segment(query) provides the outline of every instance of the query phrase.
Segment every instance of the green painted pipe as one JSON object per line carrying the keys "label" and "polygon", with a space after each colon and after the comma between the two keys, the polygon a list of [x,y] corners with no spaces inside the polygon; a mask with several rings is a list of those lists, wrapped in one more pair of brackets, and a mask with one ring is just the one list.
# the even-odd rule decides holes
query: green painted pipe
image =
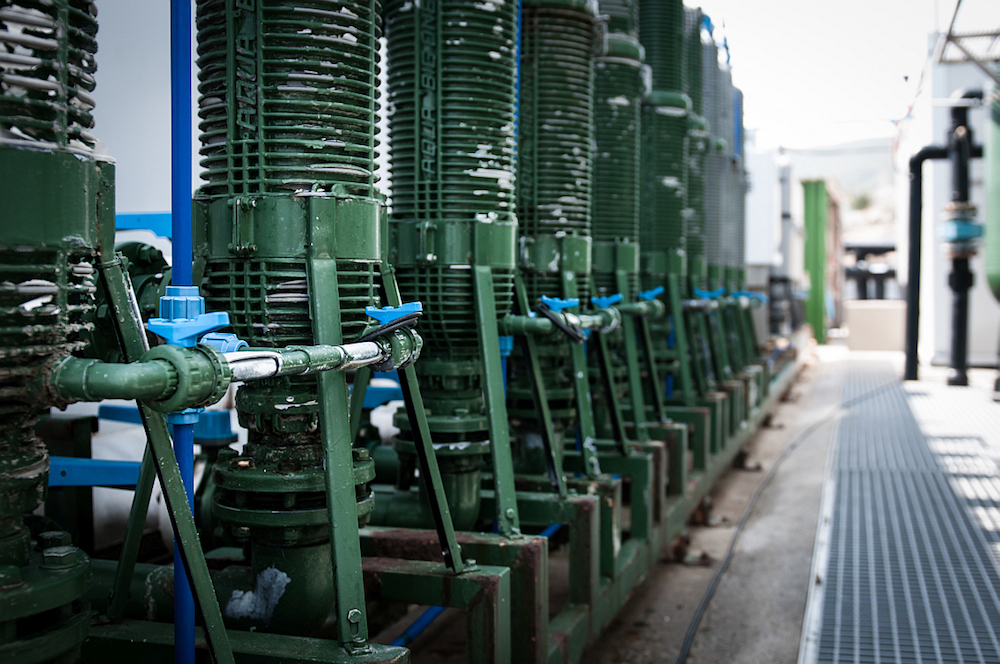
{"label": "green painted pipe", "polygon": [[177,372],[171,364],[162,360],[124,364],[113,364],[91,359],[84,359],[68,356],[55,364],[48,382],[62,401],[97,401],[108,399],[160,400],[169,397],[176,389],[178,379]]}

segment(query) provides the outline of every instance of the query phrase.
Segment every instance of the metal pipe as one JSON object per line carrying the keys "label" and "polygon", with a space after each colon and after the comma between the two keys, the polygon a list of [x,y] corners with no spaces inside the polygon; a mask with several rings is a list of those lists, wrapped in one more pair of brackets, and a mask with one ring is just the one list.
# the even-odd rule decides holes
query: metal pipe
{"label": "metal pipe", "polygon": [[925,161],[944,159],[949,155],[947,149],[939,146],[925,146],[909,159],[909,178],[910,182],[908,234],[909,238],[908,259],[908,276],[907,291],[905,359],[904,380],[918,380],[918,359],[917,355],[918,337],[920,282],[922,197],[922,166]]}
{"label": "metal pipe", "polygon": [[[251,349],[221,354],[229,369],[220,372],[217,363],[209,359],[210,349],[180,349],[166,358],[149,359],[130,363],[106,363],[99,360],[67,356],[56,362],[49,373],[43,374],[41,387],[57,401],[98,401],[109,399],[165,401],[176,395],[181,374],[213,376],[214,380],[200,380],[190,391],[190,406],[208,399],[222,381],[236,382],[290,375],[299,375],[334,370],[345,371],[384,362],[393,357],[393,343],[384,336],[374,341],[340,345],[324,345],[278,349]],[[414,331],[396,331],[397,363],[404,364],[412,361],[423,343]]]}

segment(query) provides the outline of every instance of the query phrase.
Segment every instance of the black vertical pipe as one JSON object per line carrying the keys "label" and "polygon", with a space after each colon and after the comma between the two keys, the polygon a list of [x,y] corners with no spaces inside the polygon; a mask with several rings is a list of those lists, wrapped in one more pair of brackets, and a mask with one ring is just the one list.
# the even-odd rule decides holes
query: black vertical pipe
{"label": "black vertical pipe", "polygon": [[967,365],[968,308],[968,293],[974,282],[974,278],[969,268],[969,255],[961,255],[952,257],[952,271],[948,279],[949,286],[952,291],[952,316],[951,325],[952,331],[950,369],[947,383],[950,385],[961,386],[968,386]]}
{"label": "black vertical pipe", "polygon": [[[974,282],[974,278],[969,268],[969,258],[975,251],[959,247],[952,254],[952,271],[949,275],[948,283],[952,292],[951,345],[950,370],[948,380],[948,385],[968,386],[967,365],[968,313],[968,294]],[[973,150],[971,129],[968,124],[968,106],[958,105],[951,108],[951,127],[949,139],[949,156],[952,168],[951,210],[960,215],[969,207],[969,165]],[[959,99],[982,99],[981,90],[962,91],[955,96]]]}
{"label": "black vertical pipe", "polygon": [[904,380],[918,380],[918,360],[917,356],[920,288],[922,192],[922,167],[924,162],[928,160],[948,158],[947,148],[928,146],[923,148],[909,159],[909,178],[910,182],[908,234],[909,238],[908,259],[908,277],[907,292],[905,360]]}

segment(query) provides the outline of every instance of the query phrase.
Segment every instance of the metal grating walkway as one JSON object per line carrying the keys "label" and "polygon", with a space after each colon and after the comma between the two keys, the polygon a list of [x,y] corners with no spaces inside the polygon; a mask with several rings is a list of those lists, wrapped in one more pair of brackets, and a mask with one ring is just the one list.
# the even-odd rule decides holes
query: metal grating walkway
{"label": "metal grating walkway", "polygon": [[1000,408],[973,390],[917,383],[904,386],[896,381],[898,374],[889,363],[853,363],[841,398],[846,410],[837,429],[814,564],[818,583],[811,593],[800,661],[825,663],[908,662],[1000,662],[1000,572],[997,565],[1000,542],[1000,483],[995,458],[1000,458]]}

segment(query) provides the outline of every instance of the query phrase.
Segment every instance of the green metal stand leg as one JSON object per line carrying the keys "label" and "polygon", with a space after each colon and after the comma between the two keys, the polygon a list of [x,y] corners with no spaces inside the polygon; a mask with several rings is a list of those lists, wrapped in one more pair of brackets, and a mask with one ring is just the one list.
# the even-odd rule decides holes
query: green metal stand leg
{"label": "green metal stand leg", "polygon": [[[557,452],[555,433],[549,403],[535,341],[531,335],[522,335],[521,341],[531,376],[533,395],[541,429],[547,465],[554,492],[563,498],[566,494],[565,479],[563,474],[561,460]],[[529,316],[530,307],[525,286],[520,271],[515,273],[515,303],[518,315]]]}
{"label": "green metal stand leg", "polygon": [[[128,523],[127,542],[128,548],[123,550],[112,599],[120,613],[127,596],[152,487],[152,464],[160,481],[175,539],[178,543],[188,578],[204,620],[207,645],[216,664],[234,664],[233,654],[192,514],[186,496],[178,465],[172,449],[164,414],[156,412],[139,402],[140,413],[147,433],[148,443]],[[114,310],[114,318],[123,354],[127,360],[135,359],[144,352],[146,343],[131,286],[120,255],[101,265],[100,272],[110,304]]]}
{"label": "green metal stand leg", "polygon": [[695,392],[689,359],[691,356],[689,351],[683,304],[678,276],[671,272],[667,277],[667,292],[669,300],[671,314],[673,318],[673,327],[675,339],[675,349],[678,362],[679,384],[678,388],[682,393],[685,403],[693,402]]}
{"label": "green metal stand leg", "polygon": [[[646,422],[646,406],[643,392],[637,346],[637,338],[634,319],[625,315],[622,322],[622,328],[624,339],[624,352],[627,370],[633,426],[636,440],[642,443],[648,442],[650,438]],[[623,270],[616,270],[616,284],[625,301],[631,303],[633,295],[628,287],[627,273]]]}
{"label": "green metal stand leg", "polygon": [[[652,333],[648,320],[642,318],[639,322],[639,327],[644,353],[646,357],[646,365],[650,387],[650,392],[653,396],[654,404],[659,422],[668,422],[669,417],[665,409],[664,381],[658,370]],[[679,357],[677,362],[686,361]]]}
{"label": "green metal stand leg", "polygon": [[[598,332],[591,335],[591,341],[596,351],[600,375],[606,394],[612,431],[617,448],[622,455],[628,455],[628,439],[624,423],[621,406],[615,386],[614,375],[611,359],[611,351],[605,335]],[[597,292],[592,277],[590,287],[591,292]],[[563,282],[572,283],[565,272]],[[587,401],[590,402],[589,393],[589,382],[588,380],[587,395]]]}
{"label": "green metal stand leg", "polygon": [[[353,445],[349,414],[345,416],[349,404],[346,377],[342,372],[324,372],[319,375],[320,422],[325,459],[327,511],[330,530],[333,572],[337,604],[337,638],[343,644],[363,644],[368,637],[364,588],[362,577],[352,450]],[[339,293],[336,260],[312,256],[309,261],[310,301],[317,344],[343,344]]]}
{"label": "green metal stand leg", "polygon": [[[571,362],[577,411],[577,415],[584,465],[583,469],[588,478],[594,479],[601,475],[601,471],[596,444],[597,436],[590,398],[590,391],[586,353],[583,344],[571,343]],[[564,299],[572,299],[578,296],[573,274],[562,273],[561,278]]]}
{"label": "green metal stand leg", "polygon": [[490,433],[491,455],[496,496],[497,520],[500,532],[508,537],[520,534],[520,529],[514,483],[514,475],[502,374],[492,272],[490,266],[474,265],[473,270],[477,326],[484,367],[483,386],[487,419]]}
{"label": "green metal stand leg", "polygon": [[[430,508],[446,565],[456,573],[460,573],[465,569],[460,546],[457,542],[438,464],[418,382],[414,368],[412,364],[398,373],[417,454],[420,470],[425,478]],[[391,269],[383,267],[382,276],[383,293],[389,306],[400,306],[402,302],[394,274]]]}
{"label": "green metal stand leg", "polygon": [[357,434],[367,389],[373,373],[369,366],[365,366],[356,370],[353,385],[350,396],[350,427],[353,435]]}

